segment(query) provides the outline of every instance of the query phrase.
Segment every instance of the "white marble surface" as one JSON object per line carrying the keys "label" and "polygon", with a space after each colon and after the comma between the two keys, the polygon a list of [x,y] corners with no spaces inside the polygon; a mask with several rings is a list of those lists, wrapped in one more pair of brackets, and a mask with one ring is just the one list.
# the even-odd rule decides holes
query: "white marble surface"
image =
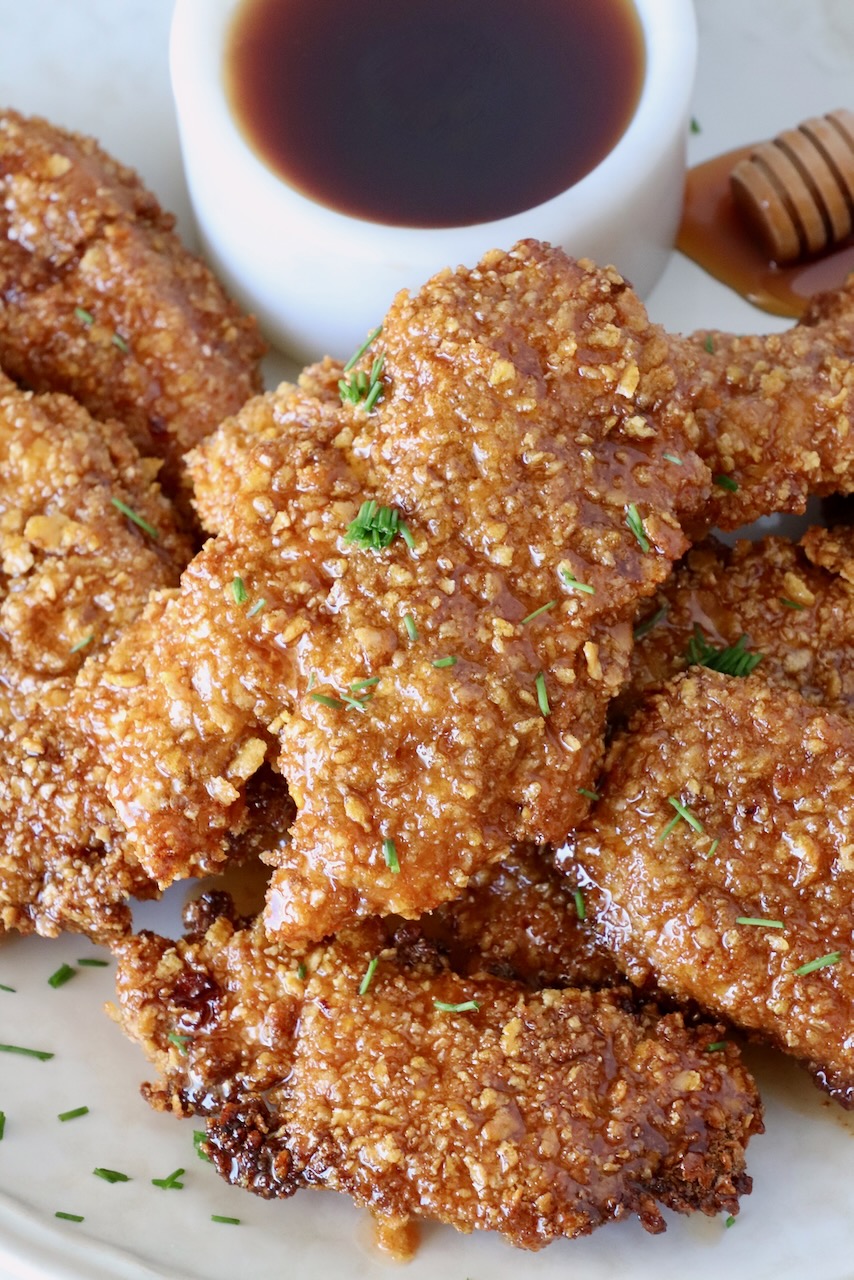
{"label": "white marble surface", "polygon": [[[14,940],[0,948],[0,981],[17,992],[0,992],[0,1040],[56,1051],[50,1063],[0,1054],[0,1107],[8,1116],[0,1153],[0,1275],[5,1280],[318,1280],[387,1280],[396,1270],[371,1251],[362,1217],[341,1197],[309,1192],[286,1204],[268,1204],[227,1188],[192,1152],[192,1125],[152,1114],[138,1096],[143,1061],[101,1011],[111,991],[111,970],[86,969],[56,992],[45,981],[61,963],[88,954],[85,941]],[[609,1228],[586,1240],[554,1246],[539,1255],[519,1256],[492,1237],[467,1238],[431,1227],[406,1280],[515,1280],[520,1274],[532,1280],[721,1280],[850,1280],[854,1273],[854,1226],[850,1188],[854,1175],[853,1122],[819,1095],[801,1073],[769,1056],[756,1060],[767,1108],[767,1133],[749,1149],[755,1189],[731,1231],[721,1221],[672,1219],[665,1237],[647,1237],[635,1222]],[[0,0],[0,102],[94,133],[124,160],[136,166],[191,235],[167,75],[166,48],[171,0]],[[772,135],[808,115],[854,104],[854,4],[849,0],[697,0],[702,42],[694,112],[702,130],[690,140],[694,161],[748,140]],[[745,331],[779,326],[676,255],[648,302],[653,317],[681,330],[706,325]],[[188,1171],[183,1192],[163,1192],[149,1182],[183,1165]],[[177,897],[146,911],[145,922],[172,926]],[[96,1164],[131,1173],[133,1182],[111,1186],[90,1174]],[[60,1125],[57,1113],[85,1103],[91,1115]],[[53,1216],[57,1209],[86,1215],[82,1224],[59,1223]],[[212,1212],[241,1217],[240,1227],[211,1224]]]}

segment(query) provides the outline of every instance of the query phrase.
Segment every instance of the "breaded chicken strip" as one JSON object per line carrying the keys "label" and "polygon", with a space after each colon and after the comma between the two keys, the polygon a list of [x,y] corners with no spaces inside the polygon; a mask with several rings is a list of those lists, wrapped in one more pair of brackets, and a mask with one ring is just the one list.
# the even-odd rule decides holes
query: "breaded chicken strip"
{"label": "breaded chicken strip", "polygon": [[174,513],[155,481],[158,462],[140,458],[118,425],[99,423],[67,396],[24,393],[0,374],[0,735],[4,760],[0,781],[0,927],[54,934],[62,928],[82,929],[100,940],[129,925],[128,895],[151,893],[153,886],[133,859],[126,858],[104,787],[105,763],[101,749],[85,734],[85,717],[106,650],[120,632],[141,611],[150,590],[174,584],[191,552],[189,541],[177,530]]}
{"label": "breaded chicken strip", "polygon": [[854,727],[850,719],[814,706],[792,691],[771,688],[757,675],[739,679],[704,670],[681,676],[640,710],[610,751],[598,806],[568,844],[570,854],[586,876],[585,898],[599,934],[634,982],[655,979],[663,990],[759,1035],[803,1061],[821,1085],[845,1105],[854,1105],[854,1046],[851,1035],[854,886]]}
{"label": "breaded chicken strip", "polygon": [[849,566],[854,566],[854,536],[850,530],[814,528],[797,544],[776,536],[757,542],[740,541],[732,549],[712,539],[692,550],[644,611],[638,626],[629,685],[617,704],[624,715],[636,705],[647,689],[665,682],[707,651],[713,662],[721,651],[739,646],[745,653],[762,656],[756,673],[773,686],[796,690],[810,701],[842,714],[854,715],[854,577]]}
{"label": "breaded chicken strip", "polygon": [[517,1245],[533,1249],[636,1213],[650,1232],[665,1229],[657,1201],[679,1211],[732,1212],[751,1183],[744,1171],[744,1145],[762,1126],[759,1097],[733,1046],[709,1053],[721,1029],[707,1024],[688,1030],[679,1014],[662,1016],[653,1005],[631,1013],[624,992],[534,991],[496,978],[463,979],[450,971],[425,941],[389,946],[380,926],[369,923],[299,961],[272,949],[256,928],[241,932],[222,917],[207,932],[175,945],[147,935],[121,946],[118,1017],[167,1077],[147,1092],[155,1105],[208,1113],[208,1150],[221,1175],[266,1197],[288,1196],[303,1186],[321,1185],[345,1192],[374,1213],[385,1245],[398,1249],[409,1218],[431,1217],[465,1230],[493,1228]]}
{"label": "breaded chicken strip", "polygon": [[[350,376],[376,388],[373,400],[345,404],[288,390],[249,402],[240,424],[261,440],[243,458],[241,483],[215,522],[224,531],[192,562],[157,631],[136,647],[128,679],[142,682],[127,711],[110,722],[116,739],[111,794],[142,864],[161,884],[183,874],[191,858],[221,866],[228,834],[243,824],[243,785],[266,756],[271,735],[298,812],[290,843],[278,856],[266,921],[291,942],[327,936],[352,915],[395,912],[411,918],[459,894],[475,871],[504,857],[518,840],[559,841],[588,808],[584,789],[599,766],[605,708],[626,677],[637,600],[655,591],[687,544],[679,519],[703,505],[709,474],[689,450],[684,416],[665,407],[673,380],[663,340],[622,278],[529,243],[508,254],[491,253],[476,270],[441,273],[413,298],[400,294],[375,345]],[[388,546],[373,546],[359,513],[368,499],[404,524]],[[662,455],[678,447],[683,464],[675,469]],[[664,406],[644,417],[637,400]]]}
{"label": "breaded chicken strip", "polygon": [[174,490],[181,480],[182,455],[261,387],[258,360],[264,351],[254,321],[243,316],[227,298],[208,268],[184,249],[173,230],[174,219],[163,211],[135,174],[102,151],[93,140],[8,110],[0,112],[0,366],[23,384],[38,391],[63,391],[74,395],[95,417],[120,419],[141,453],[166,459],[163,476],[166,489]]}

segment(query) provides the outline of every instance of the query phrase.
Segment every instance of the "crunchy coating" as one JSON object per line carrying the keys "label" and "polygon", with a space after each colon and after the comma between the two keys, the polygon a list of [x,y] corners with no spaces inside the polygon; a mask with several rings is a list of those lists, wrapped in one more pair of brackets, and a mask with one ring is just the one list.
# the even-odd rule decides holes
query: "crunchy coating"
{"label": "crunchy coating", "polygon": [[464,975],[483,973],[520,980],[534,987],[553,986],[597,987],[614,983],[621,975],[611,955],[599,942],[587,919],[583,898],[576,902],[574,891],[565,874],[555,868],[552,851],[535,845],[523,845],[514,850],[507,859],[476,874],[459,898],[436,909],[419,922],[420,930],[448,955],[452,969]]}
{"label": "crunchy coating", "polygon": [[[150,590],[175,583],[192,550],[154,478],[159,464],[140,458],[117,423],[99,423],[67,396],[24,393],[0,374],[0,733],[5,763],[0,782],[0,927],[54,934],[62,928],[81,930],[101,940],[130,926],[127,896],[151,894],[153,887],[133,859],[126,858],[105,789],[106,762],[97,744],[88,738],[83,722],[106,650],[142,608]],[[158,532],[153,538],[114,505],[116,498]]]}
{"label": "crunchy coating", "polygon": [[[243,786],[276,735],[279,767],[298,806],[291,841],[278,855],[266,921],[291,942],[332,933],[349,915],[396,912],[411,918],[457,895],[476,870],[507,855],[516,840],[559,841],[588,807],[581,792],[599,765],[605,709],[626,676],[637,599],[652,592],[687,545],[679,520],[705,501],[709,476],[687,448],[683,415],[658,407],[654,427],[637,409],[637,399],[665,401],[673,380],[663,340],[622,278],[533,243],[492,254],[477,269],[441,273],[414,297],[399,295],[382,329],[383,395],[374,412],[292,390],[251,401],[240,421],[261,439],[243,458],[241,484],[217,518],[223,530],[192,563],[135,672],[143,682],[116,730],[112,796],[141,861],[161,884],[180,874],[191,857],[222,863],[226,833],[243,823]],[[412,549],[401,537],[379,553],[345,540],[348,526],[367,497],[400,509],[412,533]],[[343,702],[358,681],[377,678],[362,709]],[[661,453],[676,446],[684,458],[675,480]],[[639,538],[626,523],[633,507],[644,524]],[[248,600],[237,605],[232,588],[239,578]],[[369,373],[374,349],[360,363]]]}
{"label": "crunchy coating", "polygon": [[185,250],[173,231],[174,219],[163,211],[135,173],[105,154],[93,140],[58,128],[43,120],[0,111],[0,366],[30,389],[71,393],[98,418],[116,418],[122,422],[142,454],[165,458],[164,483],[171,490],[180,482],[180,457],[261,387],[258,362],[263,350],[254,321],[239,313],[207,267]]}
{"label": "crunchy coating", "polygon": [[[820,1084],[846,1105],[854,1105],[854,1049],[850,1032],[854,981],[851,952],[854,899],[854,807],[850,798],[854,765],[854,728],[850,719],[816,707],[789,690],[770,688],[758,675],[737,679],[706,670],[683,675],[650,700],[612,746],[598,806],[569,842],[572,855],[587,877],[585,895],[600,935],[633,981],[644,982],[652,973],[662,989],[760,1035],[806,1063]],[[676,815],[667,798],[676,798],[703,828],[699,832],[684,818],[667,830]],[[800,974],[803,965],[829,957],[834,963]],[[771,925],[738,922],[770,919]]]}
{"label": "crunchy coating", "polygon": [[[238,938],[220,918],[204,938],[175,946],[145,936],[125,943],[119,973],[120,1019],[162,1068],[165,1030],[182,1008],[193,1010],[187,1026],[189,1062],[167,1050],[176,1110],[208,1112],[208,1150],[221,1175],[264,1196],[288,1196],[302,1186],[321,1185],[348,1193],[398,1236],[410,1216],[435,1218],[461,1229],[495,1228],[516,1245],[536,1249],[559,1237],[581,1235],[610,1220],[637,1213],[648,1231],[665,1229],[657,1201],[679,1211],[732,1212],[751,1183],[744,1171],[744,1146],[762,1127],[759,1099],[733,1045],[721,1054],[706,1051],[721,1030],[708,1024],[689,1030],[678,1013],[662,1017],[652,1005],[635,1015],[620,992],[533,991],[495,978],[464,979],[448,971],[427,944],[388,947],[379,926],[367,925],[312,953],[302,982],[290,957],[273,967],[258,931]],[[244,1022],[227,1082],[216,1072],[206,1092],[208,1057],[193,1057],[196,1038],[210,1051],[233,1049],[235,1032]],[[247,1073],[247,1040],[265,1045],[249,1069],[258,1080],[254,1089]],[[479,1007],[456,1012],[436,1007],[473,1001]],[[169,1094],[157,1085],[149,1096],[163,1106]],[[174,1090],[175,1070],[189,1083]]]}
{"label": "crunchy coating", "polygon": [[854,588],[851,571],[852,531],[814,528],[797,544],[776,536],[757,542],[739,541],[732,549],[712,539],[692,549],[644,611],[638,628],[659,619],[637,640],[632,656],[630,684],[617,703],[623,716],[635,706],[648,688],[660,685],[687,666],[686,654],[695,626],[700,627],[707,641],[719,649],[734,645],[745,635],[748,650],[763,657],[755,672],[769,684],[798,691],[807,699],[841,714],[854,714]]}

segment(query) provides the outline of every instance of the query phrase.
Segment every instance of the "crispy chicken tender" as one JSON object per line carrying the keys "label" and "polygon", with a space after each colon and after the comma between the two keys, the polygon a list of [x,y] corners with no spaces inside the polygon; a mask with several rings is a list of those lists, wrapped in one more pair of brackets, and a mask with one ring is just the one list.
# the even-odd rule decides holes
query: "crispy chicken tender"
{"label": "crispy chicken tender", "polygon": [[0,780],[0,927],[53,934],[70,927],[102,940],[129,926],[128,895],[149,895],[154,888],[133,859],[126,858],[106,794],[104,754],[85,732],[86,709],[108,646],[142,608],[150,590],[175,583],[192,547],[176,527],[174,512],[154,480],[159,463],[140,458],[117,424],[101,424],[67,396],[24,393],[0,374],[0,721],[4,766]]}
{"label": "crispy chicken tender", "polygon": [[[845,1105],[854,1105],[854,1049],[850,1032],[854,980],[851,949],[854,900],[854,806],[851,801],[854,731],[850,718],[816,707],[790,690],[770,688],[758,675],[736,678],[705,670],[683,675],[650,699],[611,748],[598,806],[570,841],[569,851],[586,876],[585,896],[599,934],[632,980],[641,983],[653,975],[661,989],[763,1037],[805,1063],[821,1085]],[[670,797],[684,808],[675,812]]]}
{"label": "crispy chicken tender", "polygon": [[[605,708],[626,678],[637,599],[654,591],[687,545],[679,517],[700,507],[708,492],[708,473],[686,446],[684,417],[660,407],[653,424],[637,411],[637,399],[664,401],[673,380],[663,339],[621,277],[528,243],[507,254],[492,253],[474,270],[441,273],[413,298],[400,294],[382,329],[383,392],[375,411],[287,390],[249,403],[240,429],[260,435],[242,462],[242,482],[217,518],[223,530],[191,564],[157,634],[135,652],[139,691],[115,721],[112,796],[142,864],[164,885],[201,854],[212,868],[223,862],[226,834],[243,823],[243,787],[276,736],[279,767],[297,804],[297,819],[273,880],[266,923],[292,943],[330,934],[352,915],[395,912],[411,918],[457,895],[478,869],[507,855],[516,840],[559,841],[588,808],[583,793],[600,762]],[[400,511],[408,532],[380,551],[345,536],[365,498]],[[683,455],[677,478],[661,455],[676,446]],[[361,358],[368,377],[377,351]]]}
{"label": "crispy chicken tender", "polygon": [[743,635],[747,652],[763,655],[756,671],[770,685],[799,691],[806,699],[842,714],[854,715],[854,536],[850,530],[814,528],[797,544],[776,536],[757,542],[739,541],[732,549],[712,539],[692,550],[645,610],[639,626],[640,635],[633,652],[630,684],[617,703],[623,715],[636,705],[647,689],[661,684],[686,667],[686,655],[696,626],[717,650],[737,644]]}
{"label": "crispy chicken tender", "polygon": [[181,456],[261,387],[258,362],[263,350],[254,321],[242,315],[226,296],[208,268],[185,250],[173,231],[174,219],[163,211],[135,174],[103,152],[93,140],[9,110],[0,112],[0,364],[11,376],[37,391],[63,391],[74,395],[95,417],[120,419],[142,454],[165,458],[164,483],[172,491],[181,481]]}
{"label": "crispy chicken tender", "polygon": [[[424,940],[389,946],[380,924],[366,925],[311,953],[301,970],[293,953],[275,953],[256,927],[243,932],[221,917],[206,932],[176,945],[144,935],[121,946],[118,1017],[167,1077],[148,1091],[153,1104],[208,1114],[208,1150],[221,1175],[266,1197],[289,1196],[302,1186],[321,1185],[346,1192],[374,1213],[387,1244],[396,1245],[409,1217],[432,1217],[462,1229],[495,1228],[515,1244],[533,1249],[636,1213],[651,1232],[665,1229],[658,1202],[679,1211],[736,1212],[738,1196],[751,1188],[744,1167],[744,1145],[762,1127],[760,1101],[733,1045],[720,1054],[707,1052],[721,1029],[709,1024],[687,1029],[680,1014],[661,1015],[653,1005],[631,1013],[623,992],[532,991],[490,976],[467,980],[452,973]],[[167,1038],[186,1035],[186,1055]]]}

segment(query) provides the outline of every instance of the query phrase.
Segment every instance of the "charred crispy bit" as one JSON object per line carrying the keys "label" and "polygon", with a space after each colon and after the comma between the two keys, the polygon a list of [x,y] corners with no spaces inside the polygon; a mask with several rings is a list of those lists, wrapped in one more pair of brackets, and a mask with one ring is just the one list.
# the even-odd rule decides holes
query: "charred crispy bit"
{"label": "charred crispy bit", "polygon": [[773,686],[797,690],[810,701],[842,714],[854,715],[854,587],[852,579],[854,544],[850,530],[832,530],[810,529],[799,545],[775,536],[756,543],[740,541],[732,549],[712,539],[692,550],[645,610],[638,625],[629,686],[617,703],[623,714],[635,706],[647,688],[659,685],[705,654],[707,661],[739,664],[739,651],[761,657],[755,671]]}
{"label": "charred crispy bit", "polygon": [[808,494],[848,493],[854,490],[854,276],[842,288],[817,298],[802,321],[785,332],[758,336],[740,336],[714,332],[671,341],[671,359],[693,409],[700,438],[697,448],[717,479],[706,515],[707,525],[732,530],[772,511],[803,511]]}
{"label": "charred crispy bit", "polygon": [[757,675],[739,679],[705,671],[683,675],[651,699],[612,746],[598,806],[572,839],[569,848],[588,879],[585,896],[599,933],[633,981],[644,982],[652,973],[662,989],[760,1035],[805,1062],[825,1088],[846,1105],[854,1105],[854,1053],[850,1032],[852,995],[852,907],[854,903],[854,728],[849,718],[816,707],[791,691],[771,688]]}
{"label": "charred crispy bit", "polygon": [[619,980],[619,972],[611,955],[600,945],[587,919],[583,896],[554,865],[552,851],[533,845],[517,847],[505,861],[475,874],[461,897],[422,918],[419,928],[448,955],[452,969],[467,976],[482,972],[519,980],[535,987],[552,986],[599,987]]}
{"label": "charred crispy bit", "polygon": [[762,1126],[759,1098],[734,1046],[709,1053],[722,1030],[709,1023],[688,1030],[679,1014],[661,1015],[652,1004],[635,1013],[622,991],[532,990],[493,977],[464,978],[452,973],[429,947],[390,947],[380,924],[367,924],[314,951],[300,970],[294,956],[277,956],[257,927],[241,934],[223,917],[202,937],[175,944],[146,935],[121,946],[118,1017],[166,1077],[147,1092],[156,1106],[208,1113],[208,1151],[223,1176],[266,1197],[286,1196],[303,1186],[320,1185],[347,1192],[382,1221],[400,1224],[412,1216],[435,1218],[464,1230],[493,1227],[517,1245],[534,1248],[636,1213],[651,1232],[665,1229],[658,1202],[680,1211],[736,1212],[738,1196],[751,1189],[744,1167],[745,1144]]}
{"label": "charred crispy bit", "polygon": [[24,393],[0,375],[0,721],[4,766],[0,783],[0,927],[54,934],[65,926],[103,938],[129,926],[128,895],[150,893],[153,887],[133,859],[125,859],[105,790],[105,763],[100,749],[86,737],[83,722],[106,648],[141,610],[150,590],[175,583],[191,552],[189,544],[176,528],[174,513],[154,480],[158,463],[140,458],[117,424],[99,424],[67,396]]}
{"label": "charred crispy bit", "polygon": [[263,350],[255,325],[231,304],[207,267],[183,248],[173,230],[174,218],[164,213],[133,171],[117,163],[89,139],[7,110],[0,113],[0,367],[34,390],[70,392],[97,417],[119,419],[143,454],[165,458],[164,483],[171,489],[179,482],[181,456],[260,388],[258,361]]}
{"label": "charred crispy bit", "polygon": [[[350,375],[376,387],[372,406],[287,391],[249,403],[246,422],[262,439],[247,452],[238,448],[242,478],[216,522],[223,530],[191,564],[150,645],[134,647],[138,690],[116,734],[112,795],[142,863],[162,884],[182,873],[191,857],[221,864],[227,833],[243,822],[243,785],[265,755],[266,735],[278,737],[278,765],[298,806],[291,842],[278,855],[267,920],[291,942],[328,935],[350,915],[395,912],[411,918],[459,894],[473,873],[508,854],[516,840],[559,841],[587,809],[586,789],[599,766],[605,709],[626,676],[637,600],[655,591],[687,544],[679,519],[706,500],[708,474],[687,445],[685,416],[662,405],[673,382],[665,342],[621,277],[529,243],[507,254],[492,253],[475,270],[441,273],[416,296],[399,295],[379,337]],[[404,524],[389,545],[374,547],[359,510],[367,499]],[[197,482],[204,459],[232,485],[234,453],[214,441],[193,463]],[[662,454],[679,447],[678,484]],[[653,416],[638,412],[638,399],[660,405]]]}

